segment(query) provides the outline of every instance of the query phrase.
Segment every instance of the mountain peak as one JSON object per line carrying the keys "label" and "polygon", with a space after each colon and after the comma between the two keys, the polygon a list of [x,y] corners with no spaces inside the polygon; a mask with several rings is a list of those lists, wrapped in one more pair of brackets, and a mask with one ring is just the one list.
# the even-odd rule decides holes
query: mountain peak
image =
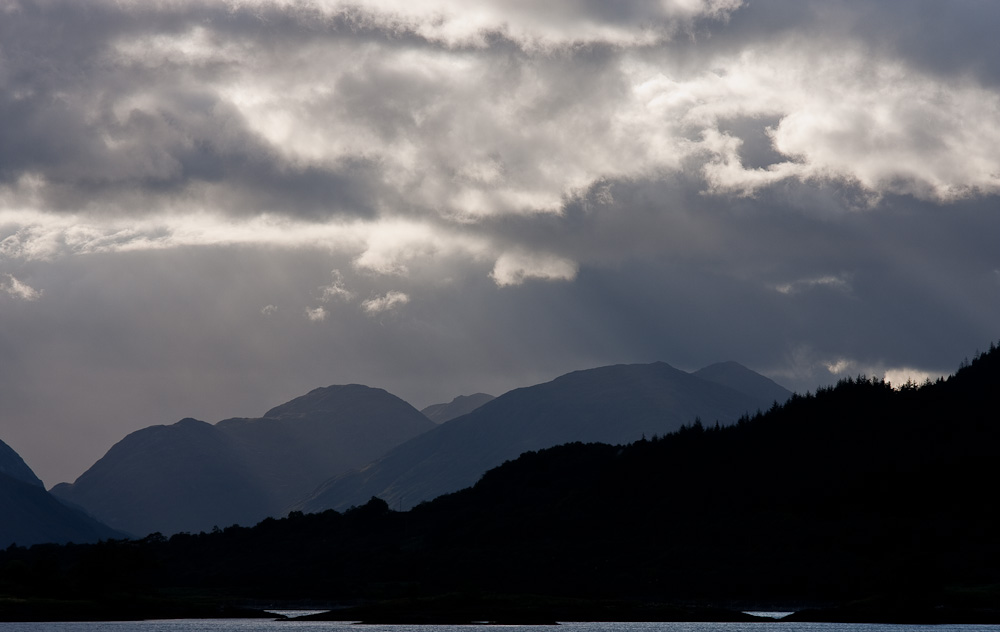
{"label": "mountain peak", "polygon": [[262,416],[266,418],[274,418],[291,415],[296,416],[333,411],[339,411],[377,399],[388,401],[403,401],[383,389],[370,387],[359,384],[347,384],[315,388],[307,393],[269,410]]}
{"label": "mountain peak", "polygon": [[359,467],[406,440],[435,426],[408,403],[381,389],[353,384],[318,388],[272,409],[263,418],[231,418],[211,424],[187,417],[171,425],[151,426],[134,432],[114,446],[73,484],[52,489],[57,496],[82,506],[109,525],[139,535],[157,531],[165,534],[210,529],[213,525],[252,524],[264,518],[279,515],[285,507],[314,489],[319,483],[352,468]]}
{"label": "mountain peak", "polygon": [[42,482],[31,469],[15,451],[4,442],[0,440],[0,474],[5,474],[14,479],[39,487],[44,487]]}

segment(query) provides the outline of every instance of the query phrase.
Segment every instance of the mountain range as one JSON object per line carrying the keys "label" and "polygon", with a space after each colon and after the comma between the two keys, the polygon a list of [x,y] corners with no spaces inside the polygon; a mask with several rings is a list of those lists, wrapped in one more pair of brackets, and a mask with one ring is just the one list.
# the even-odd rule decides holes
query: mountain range
{"label": "mountain range", "polygon": [[617,365],[573,372],[546,383],[513,390],[396,447],[374,463],[329,481],[296,508],[310,513],[332,508],[340,510],[362,504],[375,495],[387,501],[395,509],[411,507],[425,500],[472,485],[487,470],[529,451],[573,441],[620,444],[673,431],[699,417],[709,423],[731,424],[744,414],[785,401],[792,393],[768,379],[734,362],[713,365],[690,374],[662,362],[650,364]]}
{"label": "mountain range", "polygon": [[385,390],[354,384],[319,388],[272,409],[259,418],[231,418],[212,424],[187,417],[173,424],[146,427],[123,438],[73,483],[60,483],[50,493],[117,530],[139,537],[152,533],[198,532],[235,524],[246,525],[293,510],[314,511],[362,504],[377,495],[399,509],[472,484],[487,470],[525,452],[572,441],[630,442],[645,436],[667,433],[699,417],[710,423],[730,424],[743,414],[786,400],[790,391],[732,361],[688,373],[662,363],[612,366],[573,372],[544,384],[515,390],[496,398],[480,393],[426,408],[422,413]]}
{"label": "mountain range", "polygon": [[213,424],[186,418],[174,424],[148,427],[127,435],[72,484],[60,484],[51,489],[55,496],[82,507],[110,526],[140,537],[153,532],[168,534],[184,531],[195,532],[237,524],[253,524],[266,517],[277,515],[328,478],[368,462],[399,443],[434,427],[433,423],[407,403],[381,389],[358,385],[342,385],[317,389],[270,410],[259,418],[232,418]]}

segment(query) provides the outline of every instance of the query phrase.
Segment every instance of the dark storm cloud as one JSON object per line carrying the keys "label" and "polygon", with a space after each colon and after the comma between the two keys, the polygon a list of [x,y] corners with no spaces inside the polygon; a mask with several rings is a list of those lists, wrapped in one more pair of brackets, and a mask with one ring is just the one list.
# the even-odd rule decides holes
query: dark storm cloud
{"label": "dark storm cloud", "polygon": [[[83,204],[98,212],[148,213],[177,200],[208,206],[213,210],[243,214],[277,210],[314,217],[340,213],[371,215],[373,170],[363,157],[355,157],[329,168],[290,163],[248,127],[241,113],[215,91],[214,83],[225,79],[241,61],[209,52],[156,51],[156,38],[183,37],[195,30],[223,24],[221,34],[210,31],[197,46],[211,47],[218,42],[242,49],[256,43],[224,40],[243,31],[260,35],[268,15],[193,6],[181,14],[136,8],[123,12],[105,3],[18,3],[9,5],[7,18],[0,23],[3,94],[0,98],[0,179],[12,184],[28,174],[46,179],[43,201],[47,209],[79,211]],[[286,30],[290,25],[268,25],[268,30]],[[294,35],[286,32],[277,39],[286,40]],[[297,31],[310,32],[299,22]],[[133,49],[120,50],[122,41]]]}

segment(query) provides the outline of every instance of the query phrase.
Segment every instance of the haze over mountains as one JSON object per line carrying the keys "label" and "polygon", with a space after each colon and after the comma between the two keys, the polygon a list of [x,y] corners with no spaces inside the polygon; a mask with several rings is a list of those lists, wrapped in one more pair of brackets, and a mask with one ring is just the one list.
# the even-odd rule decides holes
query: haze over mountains
{"label": "haze over mountains", "polygon": [[375,463],[327,482],[310,498],[296,507],[309,513],[331,508],[341,510],[364,503],[374,495],[387,501],[394,509],[411,507],[424,501],[474,484],[485,471],[525,452],[573,441],[619,444],[673,431],[699,417],[707,423],[731,424],[746,412],[769,408],[775,401],[782,402],[792,394],[770,380],[736,363],[715,364],[692,375],[661,362],[643,365],[616,365],[570,373],[547,383],[511,391],[487,403],[468,414],[452,420],[397,447]]}
{"label": "haze over mountains", "polygon": [[[485,471],[525,452],[573,441],[623,443],[670,432],[698,418],[709,424],[729,424],[745,413],[768,408],[776,401],[784,401],[791,392],[736,363],[716,364],[691,374],[662,363],[643,365],[619,365],[574,372],[544,384],[518,389],[497,398],[481,393],[426,408],[424,414],[384,390],[355,384],[320,388],[268,411],[260,418],[231,418],[212,424],[189,418],[173,424],[148,427],[127,435],[72,484],[62,483],[51,489],[53,495],[84,510],[110,527],[140,537],[150,533],[200,532],[235,524],[252,525],[267,517],[284,515],[290,508],[311,511],[360,505],[377,495],[396,507],[407,507],[475,483]],[[28,479],[28,474],[12,460],[6,467]]]}
{"label": "haze over mountains", "polygon": [[252,524],[266,517],[277,515],[329,477],[366,463],[401,442],[435,426],[411,405],[383,390],[359,385],[323,387],[268,411],[262,418],[229,418],[214,425],[188,418],[171,425],[148,427],[128,435],[72,484],[59,484],[51,490],[56,496],[81,506],[111,526],[139,536],[158,531],[167,534],[184,531],[199,531],[236,524]]}

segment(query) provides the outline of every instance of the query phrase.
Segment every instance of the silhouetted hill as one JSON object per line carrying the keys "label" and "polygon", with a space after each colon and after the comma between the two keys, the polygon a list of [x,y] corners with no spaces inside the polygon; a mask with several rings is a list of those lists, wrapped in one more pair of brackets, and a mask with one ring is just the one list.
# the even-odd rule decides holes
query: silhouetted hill
{"label": "silhouetted hill", "polygon": [[0,441],[0,473],[29,484],[43,487],[43,483],[27,465],[16,451],[2,441]]}
{"label": "silhouetted hill", "polygon": [[215,426],[189,418],[172,425],[148,427],[128,435],[72,484],[61,484],[52,489],[54,494],[80,506],[108,524],[138,536],[158,531],[167,534],[185,531],[198,531],[235,524],[252,524],[268,516],[283,513],[284,508],[329,477],[369,461],[400,442],[435,426],[414,408],[383,390],[356,385],[323,387],[268,411],[263,418],[223,420]]}
{"label": "silhouetted hill", "polygon": [[662,363],[643,365],[617,365],[570,373],[545,384],[516,389],[403,444],[364,468],[330,480],[296,508],[308,511],[345,508],[362,503],[374,495],[384,499],[394,507],[406,507],[473,484],[488,469],[529,450],[535,450],[571,441],[621,443],[672,431],[699,416],[710,422],[730,423],[748,411],[769,407],[774,401],[766,397],[753,397],[710,380],[705,380]]}
{"label": "silhouetted hill", "polygon": [[15,543],[24,547],[39,543],[94,542],[104,539],[125,537],[122,533],[109,528],[78,510],[68,507],[39,486],[18,480],[0,473],[0,549]]}
{"label": "silhouetted hill", "polygon": [[804,613],[799,620],[930,622],[1000,622],[1000,507],[993,499],[998,480],[995,464],[1000,448],[1000,418],[992,414],[1000,381],[1000,353],[993,347],[950,378],[930,385],[895,390],[880,379],[857,378],[789,401],[727,427],[688,425],[672,434],[623,446],[575,443],[527,453],[486,473],[476,485],[400,513],[378,498],[343,513],[294,514],[253,527],[98,546],[0,552],[0,568],[20,567],[28,583],[0,573],[0,594],[67,599],[117,594],[127,585],[134,594],[210,594],[242,599],[310,599],[339,604],[384,599],[397,601],[368,611],[406,621],[402,608],[441,603],[474,619],[505,600],[510,611],[574,620],[574,613],[600,619],[604,604],[618,604],[607,612],[649,612],[628,604],[746,605],[767,606],[843,604],[842,608]]}
{"label": "silhouetted hill", "polygon": [[49,542],[93,542],[103,538],[122,537],[122,533],[116,532],[79,511],[66,506],[46,492],[41,482],[16,452],[0,440],[0,548],[5,548],[13,543],[28,545]]}
{"label": "silhouetted hill", "polygon": [[477,393],[467,396],[458,396],[448,403],[435,404],[424,408],[420,412],[436,423],[440,424],[470,412],[495,398],[494,396],[483,393]]}

